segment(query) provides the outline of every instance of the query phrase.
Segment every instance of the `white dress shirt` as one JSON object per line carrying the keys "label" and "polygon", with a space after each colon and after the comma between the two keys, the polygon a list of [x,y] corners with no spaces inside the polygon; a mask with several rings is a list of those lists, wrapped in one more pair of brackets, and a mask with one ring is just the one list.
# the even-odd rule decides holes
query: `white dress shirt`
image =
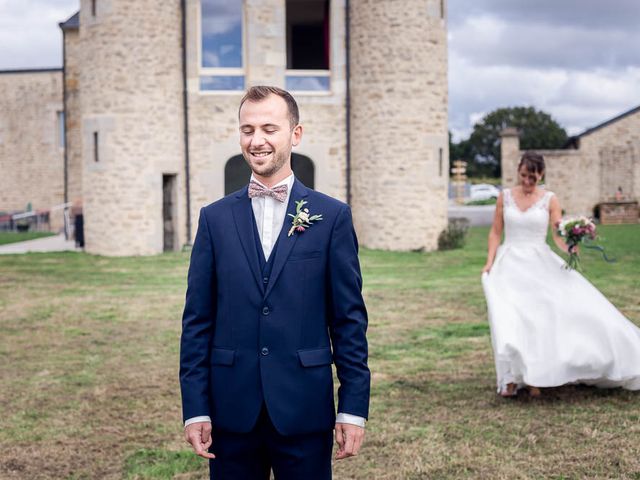
{"label": "white dress shirt", "polygon": [[[270,188],[286,184],[288,187],[287,196],[284,202],[280,202],[273,198],[268,196],[262,197],[255,197],[251,199],[252,207],[260,240],[266,260],[268,261],[280,233],[284,225],[288,205],[292,188],[295,178],[293,174]],[[345,413],[338,413],[336,419],[336,423],[344,423],[356,425],[361,427],[365,427],[365,418]],[[185,427],[191,423],[202,422],[211,422],[210,417],[206,416],[199,416],[185,420]],[[252,174],[251,179],[267,188],[269,188],[261,182],[256,179]]]}

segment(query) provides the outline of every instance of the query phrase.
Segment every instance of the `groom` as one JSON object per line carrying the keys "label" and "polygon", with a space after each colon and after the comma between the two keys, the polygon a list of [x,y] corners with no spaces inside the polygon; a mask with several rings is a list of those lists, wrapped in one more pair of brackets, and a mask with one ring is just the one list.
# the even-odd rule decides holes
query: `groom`
{"label": "groom", "polygon": [[[212,480],[268,480],[271,469],[276,479],[330,480],[333,430],[338,445],[336,459],[356,455],[363,441],[369,401],[370,375],[367,365],[367,315],[362,296],[357,242],[348,205],[306,187],[294,177],[291,168],[291,149],[301,141],[302,133],[297,105],[290,93],[275,87],[252,87],[241,100],[239,112],[241,150],[252,171],[249,186],[201,209],[197,234],[191,256],[181,341],[180,371],[185,437],[198,455],[209,459]],[[335,363],[339,384],[336,418],[331,363]]]}

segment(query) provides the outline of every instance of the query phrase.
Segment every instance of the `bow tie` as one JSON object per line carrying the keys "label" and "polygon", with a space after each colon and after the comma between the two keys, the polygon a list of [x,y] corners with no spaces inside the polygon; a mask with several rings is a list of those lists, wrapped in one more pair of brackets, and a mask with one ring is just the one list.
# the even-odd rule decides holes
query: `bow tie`
{"label": "bow tie", "polygon": [[251,179],[248,189],[248,194],[249,198],[264,197],[271,197],[280,202],[284,203],[286,199],[288,191],[288,185],[285,184],[274,187],[270,189]]}

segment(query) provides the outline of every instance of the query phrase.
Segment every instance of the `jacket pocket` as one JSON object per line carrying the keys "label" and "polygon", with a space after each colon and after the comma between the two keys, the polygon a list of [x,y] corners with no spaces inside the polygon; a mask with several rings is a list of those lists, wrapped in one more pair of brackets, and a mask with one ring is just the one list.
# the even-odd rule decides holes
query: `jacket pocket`
{"label": "jacket pocket", "polygon": [[287,261],[298,261],[309,260],[321,257],[322,255],[322,251],[313,251],[311,252],[294,252],[288,257]]}
{"label": "jacket pocket", "polygon": [[332,362],[332,353],[329,347],[324,348],[305,350],[298,350],[298,355],[302,366],[307,367],[311,367],[325,365],[330,365]]}
{"label": "jacket pocket", "polygon": [[223,365],[228,366],[233,365],[235,356],[235,350],[226,349],[218,348],[212,348],[211,351],[211,361],[210,359],[212,365]]}

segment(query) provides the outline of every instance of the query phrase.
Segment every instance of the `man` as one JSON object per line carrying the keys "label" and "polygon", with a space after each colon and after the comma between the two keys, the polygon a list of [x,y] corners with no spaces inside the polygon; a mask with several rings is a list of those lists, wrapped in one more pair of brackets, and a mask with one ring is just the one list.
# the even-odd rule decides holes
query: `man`
{"label": "man", "polygon": [[[268,479],[271,469],[278,480],[325,480],[331,478],[332,430],[338,443],[337,460],[357,454],[364,438],[364,422],[368,415],[370,375],[367,365],[367,315],[361,292],[361,280],[356,241],[349,206],[307,188],[294,177],[291,168],[291,150],[303,137],[297,105],[290,93],[275,87],[252,87],[243,98],[239,107],[240,143],[243,155],[252,170],[250,185],[202,209],[191,257],[183,322],[180,375],[186,438],[198,455],[210,459],[211,478],[218,480]],[[332,360],[339,380],[337,419],[334,406]]]}

